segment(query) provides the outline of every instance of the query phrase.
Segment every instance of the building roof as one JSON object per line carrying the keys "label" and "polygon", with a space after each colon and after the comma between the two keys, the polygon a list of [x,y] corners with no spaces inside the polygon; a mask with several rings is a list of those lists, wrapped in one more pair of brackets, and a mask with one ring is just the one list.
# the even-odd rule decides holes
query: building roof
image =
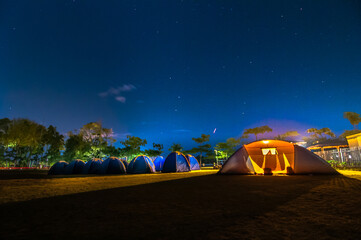
{"label": "building roof", "polygon": [[351,139],[359,137],[361,137],[361,133],[355,133],[357,134],[353,134],[345,137],[348,139]]}
{"label": "building roof", "polygon": [[324,141],[322,141],[320,142],[312,145],[306,148],[309,150],[325,149],[330,148],[338,148],[342,147],[346,148],[349,147],[349,146],[346,140],[334,139],[328,139]]}

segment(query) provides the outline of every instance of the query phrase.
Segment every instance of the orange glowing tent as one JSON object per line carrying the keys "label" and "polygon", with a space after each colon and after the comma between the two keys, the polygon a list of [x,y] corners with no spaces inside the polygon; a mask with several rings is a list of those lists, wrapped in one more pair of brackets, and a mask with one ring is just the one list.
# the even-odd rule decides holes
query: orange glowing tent
{"label": "orange glowing tent", "polygon": [[241,149],[237,150],[224,164],[222,168],[219,172],[221,174],[267,174],[271,173],[296,174],[338,174],[338,172],[334,169],[324,160],[315,154],[304,148],[285,141],[275,140],[263,140],[244,145]]}

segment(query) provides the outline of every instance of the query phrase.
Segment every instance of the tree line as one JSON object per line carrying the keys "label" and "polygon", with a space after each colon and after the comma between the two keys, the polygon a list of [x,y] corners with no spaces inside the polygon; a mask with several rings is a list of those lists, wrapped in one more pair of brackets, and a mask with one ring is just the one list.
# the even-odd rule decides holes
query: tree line
{"label": "tree line", "polygon": [[[23,118],[13,119],[4,118],[0,120],[0,165],[5,167],[14,166],[47,166],[59,160],[71,161],[75,159],[81,159],[86,160],[96,158],[105,158],[111,156],[130,159],[140,154],[144,154],[153,157],[163,154],[163,144],[157,143],[153,143],[152,148],[141,150],[148,144],[147,140],[134,136],[127,136],[126,139],[119,142],[123,147],[115,147],[116,140],[113,132],[111,128],[104,128],[101,122],[92,122],[84,125],[79,130],[71,131],[63,135],[59,133],[55,127],[51,125],[47,127],[28,119]],[[257,140],[266,133],[273,132],[272,128],[267,125],[253,128],[245,129],[240,138],[229,138],[224,142],[217,143],[213,149],[210,143],[210,135],[202,134],[200,137],[192,138],[196,146],[188,150],[183,149],[180,143],[173,143],[168,151],[180,151],[195,155],[200,162],[213,162],[215,158],[227,159],[242,144],[248,143],[251,135]],[[309,136],[302,138],[309,145],[328,139],[337,139],[336,135],[327,127],[319,129],[315,128],[311,128],[307,130]],[[361,132],[357,127],[361,120],[360,114],[353,112],[345,112],[343,116],[350,121],[353,126],[353,130],[347,130],[337,138],[342,139],[349,135]],[[297,131],[288,131],[274,137],[274,139],[283,140],[288,140],[293,137],[300,135]]]}

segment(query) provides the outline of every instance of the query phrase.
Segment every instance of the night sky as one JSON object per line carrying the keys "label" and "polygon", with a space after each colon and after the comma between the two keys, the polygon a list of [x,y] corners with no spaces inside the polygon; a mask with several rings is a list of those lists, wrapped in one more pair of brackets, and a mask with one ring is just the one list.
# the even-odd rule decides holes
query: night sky
{"label": "night sky", "polygon": [[179,142],[187,148],[193,147],[191,137],[199,137],[202,133],[211,134],[211,144],[222,141],[230,137],[239,137],[244,129],[268,124],[275,131],[272,136],[290,130],[297,130],[305,136],[305,129],[328,127],[338,134],[352,127],[348,120],[343,119],[343,112],[350,111],[361,113],[361,2],[356,0],[322,1],[259,1],[255,0],[243,1],[109,1],[64,1],[32,1],[0,0],[0,117],[26,117],[45,125],[54,124],[62,134],[75,129],[89,122],[102,120],[104,127],[113,128],[119,141],[129,134],[145,138],[150,142],[163,143],[167,149],[172,142]]}

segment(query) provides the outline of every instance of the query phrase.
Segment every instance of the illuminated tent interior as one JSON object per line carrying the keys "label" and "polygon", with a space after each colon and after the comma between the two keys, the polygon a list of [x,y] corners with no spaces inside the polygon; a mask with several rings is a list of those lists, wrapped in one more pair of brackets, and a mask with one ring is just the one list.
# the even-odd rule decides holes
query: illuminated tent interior
{"label": "illuminated tent interior", "polygon": [[190,165],[190,169],[193,170],[200,170],[200,166],[197,159],[192,155],[191,154],[187,154],[186,156],[188,159]]}
{"label": "illuminated tent interior", "polygon": [[86,163],[82,170],[82,174],[96,174],[101,172],[102,162],[102,160],[97,158],[91,160]]}
{"label": "illuminated tent interior", "polygon": [[140,155],[136,157],[130,162],[129,163],[127,169],[127,173],[139,174],[144,173],[154,173],[155,171],[155,167],[151,159],[148,157],[144,155]]}
{"label": "illuminated tent interior", "polygon": [[219,172],[221,174],[269,174],[273,173],[284,174],[338,174],[338,172],[334,169],[324,160],[315,154],[304,148],[285,141],[273,140],[264,140],[262,141],[258,141],[245,145],[234,153],[224,164],[222,168]]}
{"label": "illuminated tent interior", "polygon": [[64,174],[66,166],[68,166],[68,163],[64,161],[58,161],[60,162],[56,162],[50,169],[49,168],[48,175],[60,175]]}
{"label": "illuminated tent interior", "polygon": [[153,162],[155,166],[155,170],[157,171],[161,171],[163,169],[163,165],[165,160],[163,156],[159,156],[155,158]]}
{"label": "illuminated tent interior", "polygon": [[169,154],[165,160],[163,167],[162,172],[187,172],[191,170],[189,162],[186,156],[183,154],[179,152],[173,152]]}

